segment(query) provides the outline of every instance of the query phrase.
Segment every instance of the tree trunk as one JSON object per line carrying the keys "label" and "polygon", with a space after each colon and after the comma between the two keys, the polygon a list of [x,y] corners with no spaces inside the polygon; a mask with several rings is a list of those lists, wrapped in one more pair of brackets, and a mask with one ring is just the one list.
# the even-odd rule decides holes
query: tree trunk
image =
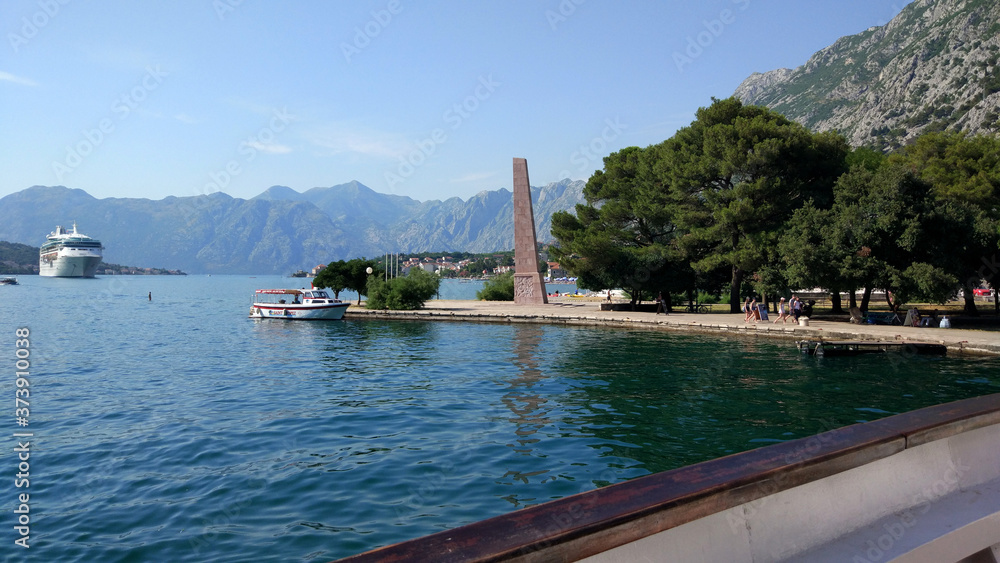
{"label": "tree trunk", "polygon": [[865,286],[865,292],[861,294],[861,311],[867,314],[868,310],[868,302],[872,300],[872,288]]}
{"label": "tree trunk", "polygon": [[966,287],[964,291],[964,314],[971,316],[979,316],[979,312],[975,303],[975,294],[973,288]]}
{"label": "tree trunk", "polygon": [[852,309],[858,307],[856,295],[856,288],[852,288],[850,291],[849,300],[849,307]]}
{"label": "tree trunk", "polygon": [[732,272],[730,302],[730,313],[740,313],[741,300],[740,297],[740,291],[742,284],[744,273],[742,270],[735,266],[734,265]]}
{"label": "tree trunk", "polygon": [[843,311],[841,295],[839,290],[835,290],[831,292],[831,296],[832,314],[845,314],[844,309]]}

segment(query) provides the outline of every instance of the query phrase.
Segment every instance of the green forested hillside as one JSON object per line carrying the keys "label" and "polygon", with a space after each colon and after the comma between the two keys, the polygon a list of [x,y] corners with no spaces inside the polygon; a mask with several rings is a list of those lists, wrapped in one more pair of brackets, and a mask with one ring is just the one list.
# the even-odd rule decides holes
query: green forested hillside
{"label": "green forested hillside", "polygon": [[0,241],[0,274],[32,274],[37,272],[39,248],[23,244]]}

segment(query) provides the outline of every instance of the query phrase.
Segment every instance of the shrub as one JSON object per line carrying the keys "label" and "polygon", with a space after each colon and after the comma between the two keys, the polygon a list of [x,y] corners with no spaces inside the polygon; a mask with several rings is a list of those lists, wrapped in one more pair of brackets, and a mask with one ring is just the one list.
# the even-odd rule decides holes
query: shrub
{"label": "shrub", "polygon": [[410,310],[420,308],[437,293],[440,285],[440,279],[437,275],[429,273],[420,268],[412,268],[405,277],[393,278],[387,281],[377,277],[371,278],[368,283],[366,308],[371,309]]}
{"label": "shrub", "polygon": [[514,301],[514,277],[513,272],[508,272],[487,280],[484,284],[482,289],[476,293],[477,299],[489,301]]}
{"label": "shrub", "polygon": [[718,295],[711,294],[704,291],[698,291],[697,302],[704,304],[717,304],[721,302],[721,297]]}

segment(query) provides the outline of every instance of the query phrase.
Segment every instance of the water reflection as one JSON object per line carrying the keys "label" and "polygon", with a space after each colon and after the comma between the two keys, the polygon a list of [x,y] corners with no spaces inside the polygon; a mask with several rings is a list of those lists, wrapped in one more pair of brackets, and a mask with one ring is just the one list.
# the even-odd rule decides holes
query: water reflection
{"label": "water reflection", "polygon": [[515,425],[516,444],[508,444],[514,451],[524,455],[531,455],[532,446],[540,441],[534,435],[545,426],[553,422],[548,418],[549,410],[547,406],[548,400],[532,388],[543,379],[543,373],[539,366],[538,347],[543,338],[543,330],[539,326],[530,325],[514,327],[512,364],[517,368],[517,373],[508,380],[508,391],[500,400],[513,414],[508,420]]}

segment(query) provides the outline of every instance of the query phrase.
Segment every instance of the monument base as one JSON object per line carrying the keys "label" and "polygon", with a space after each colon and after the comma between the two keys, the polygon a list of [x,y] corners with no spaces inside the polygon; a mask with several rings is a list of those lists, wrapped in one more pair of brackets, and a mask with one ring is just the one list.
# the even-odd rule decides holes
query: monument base
{"label": "monument base", "polygon": [[514,278],[514,300],[515,304],[525,304],[529,305],[548,304],[544,281],[541,274],[537,273],[515,273]]}

